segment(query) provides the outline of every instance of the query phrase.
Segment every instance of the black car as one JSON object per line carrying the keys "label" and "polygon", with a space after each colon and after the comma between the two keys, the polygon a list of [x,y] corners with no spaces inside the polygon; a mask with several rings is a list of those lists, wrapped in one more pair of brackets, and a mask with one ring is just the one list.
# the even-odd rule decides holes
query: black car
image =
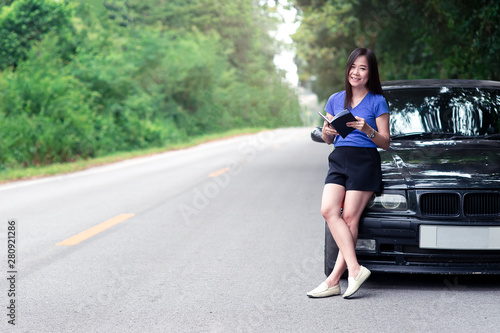
{"label": "black car", "polygon": [[[410,80],[385,82],[383,88],[390,112],[391,146],[386,151],[379,149],[382,158],[383,192],[375,195],[366,207],[360,222],[356,251],[359,263],[373,271],[390,272],[465,274],[500,274],[500,82],[472,80]],[[339,249],[325,224],[325,275],[331,274]],[[320,126],[311,132],[312,140],[322,142]]]}

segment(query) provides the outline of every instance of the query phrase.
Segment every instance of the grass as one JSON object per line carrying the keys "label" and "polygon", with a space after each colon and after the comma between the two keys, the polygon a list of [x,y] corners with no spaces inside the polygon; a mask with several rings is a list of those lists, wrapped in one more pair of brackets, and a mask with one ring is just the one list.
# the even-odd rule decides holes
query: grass
{"label": "grass", "polygon": [[33,179],[75,172],[94,167],[113,163],[129,159],[152,155],[174,150],[184,149],[208,142],[237,136],[256,133],[265,129],[261,128],[249,128],[247,129],[237,129],[221,133],[204,135],[193,138],[186,142],[160,147],[128,152],[119,152],[100,157],[72,162],[64,163],[58,163],[45,166],[23,167],[7,169],[0,172],[0,183],[4,183],[21,180]]}

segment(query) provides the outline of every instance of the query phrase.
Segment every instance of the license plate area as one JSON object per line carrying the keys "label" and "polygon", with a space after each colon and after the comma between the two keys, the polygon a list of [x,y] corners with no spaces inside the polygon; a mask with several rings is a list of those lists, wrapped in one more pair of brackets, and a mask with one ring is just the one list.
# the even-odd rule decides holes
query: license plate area
{"label": "license plate area", "polygon": [[474,226],[448,226],[420,225],[420,232],[419,247],[423,249],[439,249],[462,250],[500,250],[500,227]]}

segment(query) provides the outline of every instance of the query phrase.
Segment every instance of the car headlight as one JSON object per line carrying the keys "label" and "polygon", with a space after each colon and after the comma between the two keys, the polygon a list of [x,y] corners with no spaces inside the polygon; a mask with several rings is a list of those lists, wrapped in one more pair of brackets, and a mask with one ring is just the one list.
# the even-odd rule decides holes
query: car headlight
{"label": "car headlight", "polygon": [[405,194],[393,193],[385,193],[381,195],[374,195],[368,203],[366,208],[373,210],[395,210],[402,211],[407,210],[407,202]]}

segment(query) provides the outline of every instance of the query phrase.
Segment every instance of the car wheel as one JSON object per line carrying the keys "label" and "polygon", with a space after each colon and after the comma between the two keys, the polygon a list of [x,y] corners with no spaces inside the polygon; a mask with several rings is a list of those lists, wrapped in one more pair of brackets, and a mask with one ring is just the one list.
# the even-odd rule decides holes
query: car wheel
{"label": "car wheel", "polygon": [[[334,239],[326,222],[325,223],[325,238],[324,261],[324,271],[326,276],[329,276],[333,270],[338,255],[339,249]],[[342,274],[341,278],[348,278],[347,270]]]}

